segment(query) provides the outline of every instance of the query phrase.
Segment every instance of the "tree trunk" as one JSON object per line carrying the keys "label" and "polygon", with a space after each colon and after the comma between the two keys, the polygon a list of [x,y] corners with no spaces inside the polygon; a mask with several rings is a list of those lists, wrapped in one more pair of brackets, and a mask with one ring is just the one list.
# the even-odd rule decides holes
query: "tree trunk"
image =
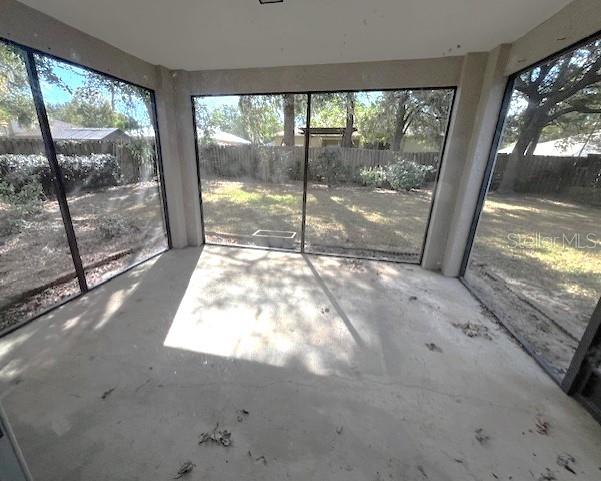
{"label": "tree trunk", "polygon": [[401,144],[405,133],[406,106],[404,98],[400,98],[395,117],[395,128],[391,148],[392,151],[400,151]]}
{"label": "tree trunk", "polygon": [[295,144],[295,100],[293,94],[284,94],[284,128],[283,145],[293,147]]}
{"label": "tree trunk", "polygon": [[537,112],[538,105],[532,105],[527,107],[525,115],[524,127],[517,140],[514,148],[507,161],[501,182],[497,190],[498,193],[511,193],[515,191],[515,184],[520,172],[520,168],[525,158],[528,151],[532,148],[532,152],[535,147],[545,123],[540,121],[540,112]]}
{"label": "tree trunk", "polygon": [[350,92],[346,94],[346,124],[344,132],[341,141],[341,147],[352,147],[352,136],[354,128],[354,122],[355,100],[354,93]]}

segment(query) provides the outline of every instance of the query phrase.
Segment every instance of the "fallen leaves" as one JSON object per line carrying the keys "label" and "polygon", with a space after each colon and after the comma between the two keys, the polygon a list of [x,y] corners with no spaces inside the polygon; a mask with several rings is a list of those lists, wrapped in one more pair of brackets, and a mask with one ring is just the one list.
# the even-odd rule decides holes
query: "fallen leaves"
{"label": "fallen leaves", "polygon": [[173,479],[177,479],[181,478],[192,471],[196,465],[190,461],[186,461],[181,465]]}
{"label": "fallen leaves", "polygon": [[219,430],[219,423],[217,423],[214,429],[210,432],[205,432],[201,433],[200,438],[198,443],[199,445],[207,442],[211,442],[220,445],[224,447],[229,447],[232,445],[233,441],[231,437],[231,432],[226,429]]}

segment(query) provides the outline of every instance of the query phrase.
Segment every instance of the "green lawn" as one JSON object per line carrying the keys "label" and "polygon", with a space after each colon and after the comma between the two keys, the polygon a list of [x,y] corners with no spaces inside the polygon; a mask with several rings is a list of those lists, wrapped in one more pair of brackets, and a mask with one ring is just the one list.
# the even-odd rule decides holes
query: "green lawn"
{"label": "green lawn", "polygon": [[[526,298],[549,317],[561,324],[576,338],[581,336],[601,293],[601,208],[581,204],[570,201],[523,195],[504,196],[491,194],[486,202],[472,256],[473,268],[482,271],[488,271],[503,279],[511,289]],[[575,243],[579,235],[580,245]]]}
{"label": "green lawn", "polygon": [[[329,186],[310,183],[308,187],[306,229],[307,248],[339,247],[342,253],[347,250],[362,250],[391,251],[409,254],[420,254],[428,216],[431,194],[429,190],[404,192],[355,186]],[[252,235],[259,229],[296,232],[296,240],[300,242],[302,203],[302,182],[279,185],[265,183],[222,181],[213,180],[203,183],[203,200],[206,235],[209,240],[249,244],[257,242]]]}

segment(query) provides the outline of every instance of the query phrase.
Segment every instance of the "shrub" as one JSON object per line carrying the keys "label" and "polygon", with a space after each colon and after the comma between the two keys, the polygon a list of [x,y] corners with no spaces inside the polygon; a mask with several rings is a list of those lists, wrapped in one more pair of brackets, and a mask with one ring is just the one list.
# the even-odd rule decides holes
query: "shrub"
{"label": "shrub", "polygon": [[103,217],[99,219],[96,227],[101,237],[105,240],[109,240],[126,235],[138,228],[122,217],[118,216],[114,216],[112,217]]}
{"label": "shrub", "polygon": [[351,181],[351,173],[348,165],[345,164],[341,156],[341,152],[339,148],[327,148],[319,153],[315,158],[311,158],[309,168],[311,178],[328,184],[329,185]]}
{"label": "shrub", "polygon": [[72,156],[58,155],[58,160],[62,170],[65,183],[65,187],[68,192],[77,189],[90,189],[118,185],[122,183],[121,169],[114,155],[107,154],[92,154],[83,156]]}
{"label": "shrub", "polygon": [[21,185],[18,190],[11,184],[5,181],[0,181],[0,202],[7,204],[11,206],[6,215],[2,220],[2,225],[0,229],[0,235],[3,236],[13,235],[21,232],[27,224],[29,218],[41,212],[43,199],[45,198],[41,184],[36,176],[32,176],[27,183]]}
{"label": "shrub", "polygon": [[359,176],[361,184],[367,186],[379,187],[383,187],[387,185],[386,170],[381,166],[376,167],[362,168],[360,171]]}
{"label": "shrub", "polygon": [[412,161],[404,160],[400,160],[386,167],[386,179],[392,188],[396,190],[404,190],[409,191],[413,189],[422,187],[425,183],[427,175],[434,170],[432,166],[422,165],[418,164]]}
{"label": "shrub", "polygon": [[258,158],[255,177],[266,182],[281,183],[286,182],[294,178],[296,174],[297,166],[295,161],[293,149],[280,149],[269,148],[265,149],[257,149],[257,154]]}
{"label": "shrub", "polygon": [[[58,162],[61,167],[65,181],[65,187],[68,192],[77,189],[91,189],[114,185],[122,183],[121,169],[115,156],[108,154],[92,154],[75,156],[58,155]],[[17,194],[34,178],[37,178],[43,192],[47,194],[54,192],[53,175],[45,155],[35,154],[24,155],[20,154],[2,154],[0,158],[0,177],[1,181],[12,186]]]}

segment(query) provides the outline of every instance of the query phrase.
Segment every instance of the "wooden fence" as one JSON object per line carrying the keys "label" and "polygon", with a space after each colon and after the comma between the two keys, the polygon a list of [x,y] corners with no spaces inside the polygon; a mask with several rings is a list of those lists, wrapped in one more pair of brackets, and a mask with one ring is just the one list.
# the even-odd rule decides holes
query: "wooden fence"
{"label": "wooden fence", "polygon": [[[105,141],[86,140],[82,141],[59,141],[55,143],[57,154],[76,157],[94,154],[109,154],[115,157],[119,165],[124,182],[135,182],[156,174],[155,144],[153,140],[111,141]],[[0,138],[0,154],[17,154],[28,155],[45,153],[44,144],[42,138]],[[152,155],[150,156],[136,155],[134,151],[144,145]]]}
{"label": "wooden fence", "polygon": [[[516,192],[548,194],[565,194],[577,197],[585,197],[589,200],[601,200],[601,155],[590,155],[586,157],[529,156],[522,160],[514,187]],[[501,183],[510,154],[498,154],[491,184],[491,190],[496,190]]]}
{"label": "wooden fence", "polygon": [[[246,177],[261,179],[265,181],[302,180],[304,160],[304,147],[264,146],[247,145],[243,146],[211,146],[202,147],[199,151],[201,174],[210,177],[241,178]],[[310,147],[309,152],[309,179],[313,180],[326,178],[328,171],[336,170],[336,179],[341,182],[358,180],[360,171],[365,168],[390,165],[400,158],[413,161],[417,163],[434,167],[434,171],[430,175],[434,178],[439,159],[439,152],[409,153],[402,153],[384,150],[334,147]]]}

